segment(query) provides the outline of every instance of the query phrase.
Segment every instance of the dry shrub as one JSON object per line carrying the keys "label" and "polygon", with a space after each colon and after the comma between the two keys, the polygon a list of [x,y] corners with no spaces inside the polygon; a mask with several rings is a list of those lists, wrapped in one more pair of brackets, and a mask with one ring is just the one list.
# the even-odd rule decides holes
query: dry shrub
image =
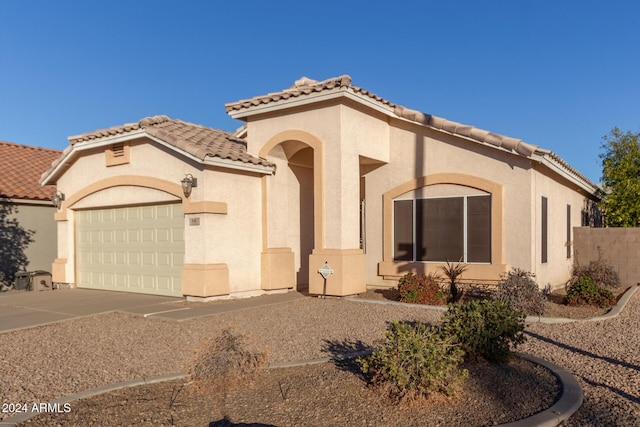
{"label": "dry shrub", "polygon": [[493,295],[493,299],[505,301],[510,309],[520,312],[526,315],[536,315],[540,316],[544,314],[546,306],[545,302],[546,298],[544,292],[540,290],[539,285],[534,281],[535,276],[533,273],[517,268],[512,268],[506,275],[502,275],[496,291]]}
{"label": "dry shrub", "polygon": [[235,334],[229,330],[225,329],[215,338],[205,341],[201,347],[196,351],[194,359],[188,368],[188,374],[194,386],[201,392],[220,392],[224,394],[237,387],[249,383],[255,377],[266,364],[268,357],[267,352],[250,349],[247,344],[247,338],[243,335]]}

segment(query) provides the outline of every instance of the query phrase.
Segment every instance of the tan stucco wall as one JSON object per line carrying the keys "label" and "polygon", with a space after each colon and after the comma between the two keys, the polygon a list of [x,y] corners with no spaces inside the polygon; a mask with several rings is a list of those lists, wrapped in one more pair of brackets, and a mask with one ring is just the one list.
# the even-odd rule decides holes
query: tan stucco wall
{"label": "tan stucco wall", "polygon": [[[234,293],[260,289],[261,218],[260,202],[261,198],[260,179],[250,175],[228,173],[217,170],[206,170],[201,173],[202,179],[198,181],[198,187],[193,190],[192,199],[222,200],[227,204],[227,214],[205,213],[197,213],[185,215],[185,240],[187,244],[185,252],[185,264],[207,264],[226,263],[229,271],[229,292]],[[200,225],[194,226],[189,223],[189,218],[200,218]]]}
{"label": "tan stucco wall", "polygon": [[[532,272],[536,274],[536,280],[540,286],[550,285],[553,289],[563,286],[570,277],[573,263],[573,252],[571,258],[567,258],[567,244],[571,245],[573,241],[567,242],[566,236],[567,224],[566,218],[567,205],[571,205],[571,228],[581,226],[581,211],[584,205],[585,196],[569,183],[560,181],[540,167],[536,167],[532,172],[533,190],[531,194],[532,215],[531,242],[532,249],[530,263]],[[548,260],[545,264],[541,262],[541,201],[543,196],[547,198],[548,231],[547,242]]]}
{"label": "tan stucco wall", "polygon": [[[343,98],[246,117],[248,152],[277,163],[277,174],[265,176],[205,166],[153,142],[132,141],[126,163],[107,167],[105,148],[84,153],[58,181],[58,188],[68,197],[58,215],[59,245],[55,271],[67,281],[74,281],[74,209],[181,200],[185,217],[185,280],[199,283],[189,292],[218,295],[287,288],[307,283],[315,294],[323,283],[317,271],[325,261],[333,264],[335,274],[327,283],[331,295],[346,295],[363,291],[366,286],[396,286],[397,276],[407,269],[435,271],[442,263],[414,263],[420,265],[404,265],[392,262],[391,205],[393,197],[488,193],[492,194],[492,263],[471,265],[463,279],[496,280],[512,266],[537,273],[539,284],[555,286],[567,276],[572,261],[566,258],[566,203],[572,204],[572,225],[578,225],[584,195],[531,159],[395,118]],[[549,198],[549,262],[540,264],[540,197]],[[360,247],[360,201],[363,194],[366,206],[366,255]],[[179,182],[187,172],[199,180],[189,199],[183,197]]]}
{"label": "tan stucco wall", "polygon": [[[314,209],[314,224],[322,239],[315,239],[314,248],[318,250],[351,250],[359,248],[361,174],[364,174],[364,191],[366,203],[366,283],[371,286],[394,286],[397,280],[385,280],[384,275],[395,268],[396,274],[403,269],[393,263],[388,254],[393,236],[385,235],[385,209],[382,196],[392,189],[420,179],[425,180],[455,174],[456,178],[452,183],[467,186],[470,193],[491,188],[494,193],[491,201],[500,203],[498,212],[492,212],[492,265],[472,264],[467,273],[470,279],[496,280],[511,267],[518,267],[536,273],[541,287],[549,283],[554,286],[566,279],[571,261],[566,259],[566,203],[572,203],[572,224],[579,224],[583,196],[577,189],[548,172],[540,173],[534,160],[398,119],[392,119],[348,101],[341,104],[327,102],[316,104],[316,108],[304,107],[250,117],[248,121],[249,150],[256,154],[269,154],[285,177],[265,177],[267,197],[266,222],[268,247],[289,247],[295,252],[300,251],[293,242],[299,240],[298,223],[291,218],[301,216],[294,208],[287,216],[281,203],[293,198],[291,191],[296,189],[287,168],[287,149],[296,146],[285,138],[278,140],[285,149],[272,149],[277,136],[293,131],[311,135],[321,143],[323,163],[322,181],[313,183],[324,198],[314,197],[323,205]],[[540,265],[540,197],[544,193],[549,195],[549,218],[562,218],[549,224],[549,262]],[[442,263],[420,263],[423,271],[435,271]],[[363,159],[375,165],[371,170],[361,168]],[[418,194],[423,190],[418,189],[402,197]],[[478,186],[476,182],[483,180],[489,184]],[[310,266],[313,279],[315,266]],[[266,151],[264,145],[272,144]]]}
{"label": "tan stucco wall", "polygon": [[[185,229],[185,258],[182,279],[194,282],[194,286],[183,283],[183,288],[202,297],[260,290],[261,214],[260,202],[261,196],[260,177],[255,174],[203,166],[151,141],[130,143],[129,163],[107,167],[105,148],[96,149],[79,157],[58,181],[58,190],[65,194],[66,199],[61,210],[56,215],[58,222],[58,255],[54,267],[58,281],[75,284],[74,210],[140,204],[149,204],[180,201],[183,205]],[[198,186],[193,189],[189,200],[183,197],[180,181],[188,172],[198,179]],[[200,220],[198,224],[189,221],[196,218]]]}
{"label": "tan stucco wall", "polygon": [[[395,286],[397,280],[384,280],[380,273],[378,263],[385,258],[384,247],[391,251],[391,235],[384,239],[384,216],[376,213],[384,212],[382,194],[395,187],[405,185],[422,177],[426,177],[424,182],[441,184],[454,183],[459,186],[421,190],[430,193],[435,191],[440,195],[444,191],[454,195],[462,191],[460,186],[466,186],[470,195],[481,190],[486,192],[493,191],[492,203],[495,209],[499,198],[502,205],[500,212],[492,214],[492,227],[495,235],[496,226],[503,230],[492,238],[493,265],[473,265],[466,275],[485,280],[497,276],[511,265],[523,265],[528,267],[531,249],[528,240],[530,232],[529,214],[530,210],[530,162],[523,158],[418,126],[392,120],[390,133],[391,141],[391,162],[365,175],[366,200],[367,258],[367,284],[375,286]],[[434,271],[443,263],[420,263],[425,272]],[[422,193],[418,190],[410,193],[403,193],[400,198]],[[501,246],[499,253],[495,254],[496,246]],[[407,190],[417,187],[410,185]],[[390,261],[390,257],[388,253],[386,259]],[[484,185],[481,180],[488,181]]]}
{"label": "tan stucco wall", "polygon": [[[266,177],[264,219],[267,247],[289,247],[295,254],[298,284],[304,280],[307,258],[309,263],[308,272],[310,286],[318,280],[317,270],[324,263],[321,256],[311,256],[310,252],[319,254],[326,250],[337,250],[333,256],[340,265],[340,270],[355,270],[341,276],[346,283],[335,288],[338,295],[363,291],[366,281],[361,258],[351,251],[360,251],[360,165],[362,157],[379,162],[388,161],[388,126],[382,118],[369,116],[351,106],[332,103],[321,103],[314,109],[302,108],[282,114],[270,114],[248,120],[249,151],[278,163],[278,171],[275,177]],[[312,162],[306,161],[301,165],[296,164],[295,151],[307,147],[313,148]],[[305,202],[311,182],[313,183],[313,208],[309,208],[310,200]],[[310,227],[314,230],[313,241],[307,233]],[[313,222],[307,219],[313,210]],[[288,206],[286,214],[281,203]]]}

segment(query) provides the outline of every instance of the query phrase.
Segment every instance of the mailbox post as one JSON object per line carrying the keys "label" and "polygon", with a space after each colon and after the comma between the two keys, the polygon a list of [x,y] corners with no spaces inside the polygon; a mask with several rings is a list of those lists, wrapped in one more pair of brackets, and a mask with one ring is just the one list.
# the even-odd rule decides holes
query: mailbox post
{"label": "mailbox post", "polygon": [[326,298],[326,288],[327,278],[335,271],[329,266],[327,261],[325,261],[324,265],[319,269],[318,270],[318,274],[319,272],[322,276],[324,280],[323,291],[321,298]]}

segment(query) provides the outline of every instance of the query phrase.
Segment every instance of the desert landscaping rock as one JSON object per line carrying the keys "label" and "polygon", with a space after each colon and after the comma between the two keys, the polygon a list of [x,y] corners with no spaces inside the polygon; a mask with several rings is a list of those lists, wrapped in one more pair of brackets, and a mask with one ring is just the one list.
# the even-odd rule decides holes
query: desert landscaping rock
{"label": "desert landscaping rock", "polygon": [[[255,346],[270,350],[270,363],[326,357],[337,351],[354,351],[370,346],[386,328],[386,322],[396,319],[438,322],[442,312],[422,308],[358,303],[346,300],[309,298],[281,305],[231,312],[181,323],[114,313],[30,329],[0,334],[0,398],[2,402],[47,402],[74,393],[118,382],[182,371],[201,339],[227,327],[248,335]],[[534,323],[527,325],[528,340],[519,350],[549,361],[570,371],[577,377],[584,392],[584,404],[563,426],[637,426],[640,422],[640,357],[637,350],[640,334],[640,293],[636,293],[617,318],[596,322],[579,321],[565,324]],[[288,401],[274,385],[291,378],[288,398],[304,399],[321,389],[329,391],[330,399],[316,404],[304,403],[309,409],[311,425],[338,425],[342,413],[349,414],[349,425],[397,425],[394,410],[372,399],[381,397],[353,373],[329,363],[287,371],[274,383],[276,369],[267,371],[258,381],[271,381],[271,387],[254,387],[252,392],[264,392],[282,400],[277,413],[275,403],[260,407],[238,394],[231,400],[245,403],[235,412],[228,412],[233,422],[293,425],[302,419],[294,409],[287,410]],[[176,382],[148,386],[152,391],[137,387],[74,403],[71,414],[50,414],[48,420],[34,417],[26,425],[110,425],[155,425],[170,425],[170,418],[154,419],[155,410],[134,407],[133,403],[160,400],[167,406],[167,386],[172,390]],[[490,416],[486,424],[509,422],[500,416],[530,399],[519,394],[526,390],[553,400],[555,381],[545,382],[543,373],[529,376],[543,382],[529,387],[511,383],[496,383],[495,375],[479,388],[501,394],[500,399],[513,398],[507,406],[499,407],[488,399],[472,398],[467,395],[432,402],[431,412],[442,409],[441,425],[484,425],[478,418],[468,414],[457,424],[451,418],[462,406]],[[175,425],[204,425],[220,419],[224,412],[212,403],[203,404],[202,422],[189,423],[188,409],[193,401],[188,386],[181,391],[182,403],[173,407]],[[360,397],[377,416],[371,420],[354,404],[345,404],[345,394]],[[130,420],[132,412],[147,418],[147,422]],[[342,379],[353,384],[347,387],[334,385],[333,381]],[[279,414],[278,423],[265,419],[268,413]],[[429,425],[419,415],[410,425]],[[353,393],[352,386],[364,387]],[[538,407],[552,404],[536,402]]]}

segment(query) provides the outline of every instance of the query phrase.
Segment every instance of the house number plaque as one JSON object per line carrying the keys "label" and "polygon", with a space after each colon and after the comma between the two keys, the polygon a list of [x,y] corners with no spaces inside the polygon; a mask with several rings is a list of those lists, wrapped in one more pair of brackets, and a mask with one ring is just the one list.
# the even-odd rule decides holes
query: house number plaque
{"label": "house number plaque", "polygon": [[325,262],[323,266],[318,271],[322,276],[324,280],[323,290],[323,294],[320,298],[326,298],[326,285],[327,279],[334,271],[328,264],[328,262]]}

